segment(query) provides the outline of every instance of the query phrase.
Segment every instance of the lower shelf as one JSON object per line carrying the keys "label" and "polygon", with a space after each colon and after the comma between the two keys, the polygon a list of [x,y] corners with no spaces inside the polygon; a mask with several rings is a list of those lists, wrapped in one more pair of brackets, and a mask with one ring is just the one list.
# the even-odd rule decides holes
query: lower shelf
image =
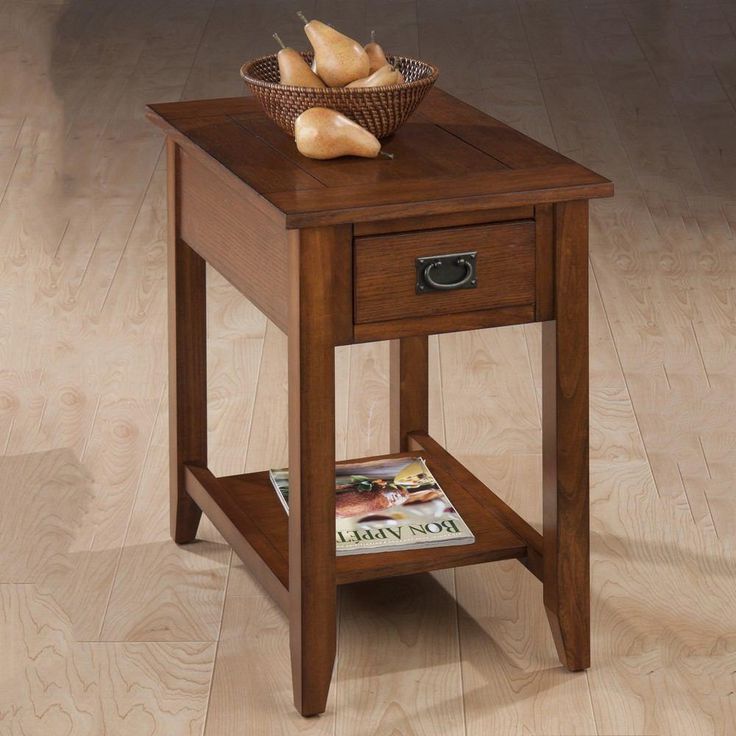
{"label": "lower shelf", "polygon": [[[449,468],[448,458],[462,468],[458,462],[445,453],[435,456],[428,451],[392,454],[386,457],[411,457],[420,454],[475,536],[474,544],[341,556],[336,558],[337,583],[342,584],[513,558],[527,558],[528,542],[504,524],[496,508],[501,502],[486,488],[487,504],[479,493],[477,479],[471,493]],[[288,589],[288,518],[271,485],[267,472],[215,478],[207,469],[189,466],[187,470],[187,490],[247,564],[255,562],[263,568],[263,562],[284,589]]]}

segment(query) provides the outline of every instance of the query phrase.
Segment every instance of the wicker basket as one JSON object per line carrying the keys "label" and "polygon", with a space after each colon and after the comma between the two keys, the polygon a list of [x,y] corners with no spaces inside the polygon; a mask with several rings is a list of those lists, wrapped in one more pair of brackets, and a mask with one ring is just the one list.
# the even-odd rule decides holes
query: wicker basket
{"label": "wicker basket", "polygon": [[[437,68],[425,62],[406,57],[392,56],[387,57],[388,61],[402,73],[406,82],[399,85],[365,88],[311,88],[279,84],[278,57],[274,54],[249,61],[241,67],[241,75],[254,95],[259,99],[267,115],[286,132],[293,136],[295,118],[310,107],[325,107],[338,111],[354,120],[381,140],[397,130],[410,116],[436,81],[439,72]],[[305,60],[311,65],[312,53],[302,53]]]}

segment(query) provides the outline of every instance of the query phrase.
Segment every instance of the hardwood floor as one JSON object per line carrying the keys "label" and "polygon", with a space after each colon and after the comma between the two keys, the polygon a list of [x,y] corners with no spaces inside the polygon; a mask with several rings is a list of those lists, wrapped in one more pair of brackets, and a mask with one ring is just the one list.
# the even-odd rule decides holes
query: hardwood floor
{"label": "hardwood floor", "polygon": [[[593,667],[572,675],[558,665],[543,609],[541,585],[514,561],[352,587],[341,594],[336,675],[325,716],[305,722],[292,710],[287,623],[205,520],[197,544],[179,549],[169,540],[167,507],[165,157],[162,137],[143,118],[144,102],[241,94],[238,68],[245,59],[272,51],[274,30],[292,45],[305,46],[292,3],[224,0],[68,0],[64,3],[0,0],[0,652],[0,734],[33,736],[294,734],[438,736],[475,735],[730,736],[736,733],[736,156],[736,10],[729,0],[559,0],[306,2],[301,9],[361,38],[373,27],[384,46],[434,61],[441,70],[440,86],[615,180],[617,196],[591,206],[591,476]],[[533,325],[431,338],[431,432],[528,518],[540,522],[540,329]],[[210,465],[222,474],[282,465],[286,460],[286,338],[211,270],[208,275]],[[337,350],[337,455],[347,457],[385,452],[388,445],[388,344],[369,344]]]}

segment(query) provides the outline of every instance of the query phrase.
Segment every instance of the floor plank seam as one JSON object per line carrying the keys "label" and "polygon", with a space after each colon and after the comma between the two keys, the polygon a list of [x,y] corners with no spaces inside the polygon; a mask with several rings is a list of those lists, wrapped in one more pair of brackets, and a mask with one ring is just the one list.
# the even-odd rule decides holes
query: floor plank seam
{"label": "floor plank seam", "polygon": [[113,574],[111,578],[104,610],[102,614],[98,634],[98,640],[102,640],[102,636],[110,604],[117,580],[123,555],[126,548],[126,543],[136,503],[142,483],[150,452],[157,423],[165,397],[166,387],[163,386],[160,394],[156,412],[152,422],[150,431],[137,480],[130,506],[121,545],[118,551]]}
{"label": "floor plank seam", "polygon": [[117,259],[98,312],[99,315],[104,311],[107,301],[114,285],[121,264],[128,248],[130,240],[140,216],[142,209],[147,197],[156,172],[165,150],[165,142],[162,141],[156,161],[151,169],[150,175],[137,207],[124,242]]}
{"label": "floor plank seam", "polygon": [[217,665],[218,655],[220,647],[223,624],[231,573],[234,557],[232,550],[230,549],[227,572],[222,598],[222,602],[220,618],[218,630],[215,642],[215,648],[212,660],[212,667],[205,705],[204,716],[202,722],[202,736],[206,734],[207,723],[209,718],[212,689],[214,682]]}
{"label": "floor plank seam", "polygon": [[624,383],[629,404],[636,424],[638,437],[645,454],[651,479],[654,486],[657,497],[661,499],[662,497],[656,481],[648,451],[641,428],[635,405],[634,404],[626,375],[612,329],[605,302],[599,283],[593,261],[589,259],[590,268],[597,291],[599,295],[610,340],[616,356],[619,372]]}

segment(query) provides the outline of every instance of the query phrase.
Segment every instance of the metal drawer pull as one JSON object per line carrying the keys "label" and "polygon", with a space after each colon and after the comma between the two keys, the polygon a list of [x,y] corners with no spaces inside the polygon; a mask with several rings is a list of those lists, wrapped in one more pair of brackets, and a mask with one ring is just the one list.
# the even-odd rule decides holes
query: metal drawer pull
{"label": "metal drawer pull", "polygon": [[427,265],[424,270],[424,279],[431,288],[439,290],[450,290],[460,288],[469,282],[473,275],[473,269],[470,263],[466,260],[461,258],[456,261],[456,264],[464,266],[466,272],[464,277],[457,282],[449,283],[440,283],[435,281],[431,276],[432,268],[439,267],[443,264],[439,261],[435,261]]}
{"label": "metal drawer pull", "polygon": [[[417,274],[416,293],[420,294],[432,291],[444,291],[473,288],[477,287],[476,267],[476,258],[477,252],[469,252],[420,258],[416,258],[416,270]],[[445,276],[442,281],[436,279],[441,276]]]}

